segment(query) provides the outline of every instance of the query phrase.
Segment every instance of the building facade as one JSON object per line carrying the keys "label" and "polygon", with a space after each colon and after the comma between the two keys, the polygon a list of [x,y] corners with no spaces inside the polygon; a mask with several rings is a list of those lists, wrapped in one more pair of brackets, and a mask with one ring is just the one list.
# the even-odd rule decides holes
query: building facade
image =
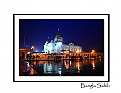
{"label": "building facade", "polygon": [[60,53],[66,53],[66,51],[70,51],[75,52],[73,51],[77,52],[75,51],[81,52],[82,51],[82,47],[81,46],[77,46],[72,43],[67,44],[63,44],[63,39],[62,35],[58,32],[55,37],[54,40],[49,41],[51,42],[46,41],[44,45],[44,50],[43,51],[48,54],[55,53],[59,54]]}

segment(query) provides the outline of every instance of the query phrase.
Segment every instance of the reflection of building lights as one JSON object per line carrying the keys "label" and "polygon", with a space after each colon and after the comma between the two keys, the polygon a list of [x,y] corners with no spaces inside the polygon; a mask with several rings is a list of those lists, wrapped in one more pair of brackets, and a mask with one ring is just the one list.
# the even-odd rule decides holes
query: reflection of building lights
{"label": "reflection of building lights", "polygon": [[52,71],[52,64],[47,64],[47,73],[51,73]]}
{"label": "reflection of building lights", "polygon": [[79,62],[78,65],[78,70],[80,70],[79,66]]}
{"label": "reflection of building lights", "polygon": [[27,71],[31,70],[30,69],[30,65],[28,61],[27,63]]}
{"label": "reflection of building lights", "polygon": [[70,64],[71,66],[71,62],[70,60]]}
{"label": "reflection of building lights", "polygon": [[64,62],[64,63],[66,67],[66,62]]}
{"label": "reflection of building lights", "polygon": [[66,64],[66,69],[70,68],[69,67],[69,64]]}
{"label": "reflection of building lights", "polygon": [[95,69],[95,64],[93,60],[92,63],[93,69]]}
{"label": "reflection of building lights", "polygon": [[34,73],[33,65],[31,65],[30,70],[30,75],[33,75]]}
{"label": "reflection of building lights", "polygon": [[47,71],[47,64],[45,62],[43,68],[44,66],[44,73],[48,72]]}
{"label": "reflection of building lights", "polygon": [[58,74],[61,75],[61,68],[58,68]]}
{"label": "reflection of building lights", "polygon": [[34,60],[33,64],[36,65],[36,62]]}
{"label": "reflection of building lights", "polygon": [[80,69],[80,62],[77,62],[76,65],[76,67],[79,71]]}

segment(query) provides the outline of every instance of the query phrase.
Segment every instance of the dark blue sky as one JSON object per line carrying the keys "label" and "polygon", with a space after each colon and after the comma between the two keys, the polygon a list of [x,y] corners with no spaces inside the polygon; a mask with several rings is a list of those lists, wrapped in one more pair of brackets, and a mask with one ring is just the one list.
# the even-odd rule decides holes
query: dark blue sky
{"label": "dark blue sky", "polygon": [[[104,20],[102,19],[20,19],[19,22],[19,30],[20,48],[23,48],[24,46],[24,40],[25,30],[26,32],[26,46],[31,47],[33,45],[35,46],[35,50],[43,51],[43,46],[46,40],[53,40],[58,31],[58,29],[60,29],[59,31],[62,35],[64,44],[68,44],[70,42],[74,43],[76,45],[82,46],[82,49],[85,51],[89,51],[93,49],[95,49],[97,51],[103,51],[104,49]],[[48,38],[49,36],[49,39]]]}

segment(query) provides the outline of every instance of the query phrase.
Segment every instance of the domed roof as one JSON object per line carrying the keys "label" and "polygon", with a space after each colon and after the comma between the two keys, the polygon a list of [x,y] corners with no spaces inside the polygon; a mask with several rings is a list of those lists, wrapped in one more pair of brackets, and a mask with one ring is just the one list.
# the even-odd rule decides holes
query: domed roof
{"label": "domed roof", "polygon": [[61,37],[63,36],[61,35],[59,31],[56,35],[56,38]]}

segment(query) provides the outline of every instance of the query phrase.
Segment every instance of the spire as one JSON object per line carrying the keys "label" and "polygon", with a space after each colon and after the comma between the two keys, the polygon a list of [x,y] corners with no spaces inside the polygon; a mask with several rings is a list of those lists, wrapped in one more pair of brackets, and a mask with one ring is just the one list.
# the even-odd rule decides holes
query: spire
{"label": "spire", "polygon": [[58,31],[56,35],[54,40],[55,42],[58,41],[62,41],[63,40],[62,36],[59,31],[61,29],[57,29]]}
{"label": "spire", "polygon": [[60,35],[59,28],[57,34],[58,35]]}
{"label": "spire", "polygon": [[61,29],[58,29],[58,31],[56,35],[56,37],[62,37],[62,36],[59,31]]}

